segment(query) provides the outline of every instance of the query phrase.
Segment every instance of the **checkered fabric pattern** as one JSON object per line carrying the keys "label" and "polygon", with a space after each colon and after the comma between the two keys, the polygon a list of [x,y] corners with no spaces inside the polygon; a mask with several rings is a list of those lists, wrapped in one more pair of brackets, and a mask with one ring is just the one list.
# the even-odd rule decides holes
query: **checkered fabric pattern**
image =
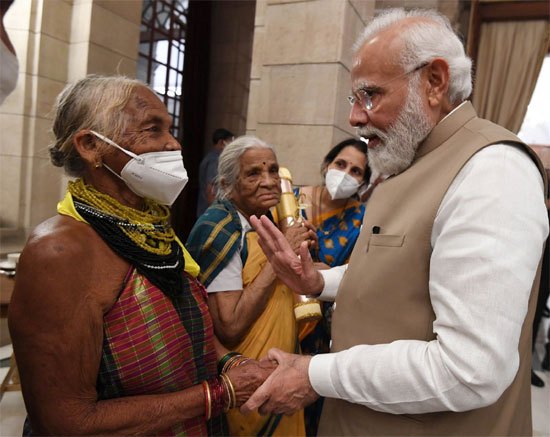
{"label": "checkered fabric pattern", "polygon": [[[217,374],[216,365],[217,360],[213,342],[213,328],[206,301],[206,292],[203,286],[190,276],[185,273],[184,288],[181,294],[172,300],[164,294],[145,277],[133,269],[118,300],[104,318],[104,335],[102,361],[98,379],[98,391],[101,400],[133,395],[166,393],[185,389]],[[209,428],[203,417],[195,417],[161,433],[163,435],[205,435],[218,432]]]}

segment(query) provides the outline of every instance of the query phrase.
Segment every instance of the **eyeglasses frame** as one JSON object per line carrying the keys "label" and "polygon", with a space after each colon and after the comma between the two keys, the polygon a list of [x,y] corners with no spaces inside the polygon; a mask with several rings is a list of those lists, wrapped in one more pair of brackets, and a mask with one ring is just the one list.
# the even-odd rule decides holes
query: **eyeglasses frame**
{"label": "eyeglasses frame", "polygon": [[[368,111],[373,110],[374,104],[373,106],[372,97],[369,93],[371,93],[376,89],[380,89],[397,80],[404,77],[416,72],[430,64],[430,61],[425,61],[416,67],[397,76],[382,84],[383,85],[361,87],[357,90],[351,95],[347,97],[349,104],[353,107],[355,103],[359,103],[362,109]],[[361,93],[365,96],[358,95],[358,93]]]}

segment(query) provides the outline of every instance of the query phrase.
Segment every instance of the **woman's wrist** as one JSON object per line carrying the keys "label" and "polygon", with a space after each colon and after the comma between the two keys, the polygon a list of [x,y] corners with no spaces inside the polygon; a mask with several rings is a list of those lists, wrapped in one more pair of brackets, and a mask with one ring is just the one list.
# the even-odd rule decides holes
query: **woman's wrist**
{"label": "woman's wrist", "polygon": [[236,406],[236,393],[233,385],[228,375],[222,374],[219,376],[206,381],[202,381],[202,385],[204,393],[205,407],[205,412],[204,416],[207,421]]}
{"label": "woman's wrist", "polygon": [[218,365],[218,371],[220,374],[227,373],[231,368],[239,366],[250,360],[250,358],[246,357],[241,354],[233,351],[226,354],[219,360]]}
{"label": "woman's wrist", "polygon": [[237,406],[237,401],[235,388],[227,372],[231,369],[240,366],[251,359],[235,351],[232,351],[225,354],[218,362],[218,370],[219,374],[217,377],[202,381],[202,385],[204,394],[204,414],[207,421],[214,417]]}

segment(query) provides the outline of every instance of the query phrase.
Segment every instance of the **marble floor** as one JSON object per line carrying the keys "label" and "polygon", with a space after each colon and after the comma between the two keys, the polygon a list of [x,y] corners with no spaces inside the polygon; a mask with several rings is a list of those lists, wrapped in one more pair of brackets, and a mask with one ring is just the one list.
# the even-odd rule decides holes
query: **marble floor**
{"label": "marble floor", "polygon": [[[547,332],[550,319],[543,317],[543,323],[539,330],[539,340],[536,346],[536,356],[533,361],[533,366],[537,373],[545,382],[545,387],[541,388],[531,386],[533,426],[533,435],[541,437],[550,437],[550,372],[541,370],[540,364],[543,354],[543,333]],[[0,402],[0,436],[4,437],[21,435],[25,414],[25,406],[20,392],[6,392]],[[5,363],[11,354],[11,345],[0,347],[0,360]],[[2,381],[9,368],[3,366],[0,370],[0,381]]]}

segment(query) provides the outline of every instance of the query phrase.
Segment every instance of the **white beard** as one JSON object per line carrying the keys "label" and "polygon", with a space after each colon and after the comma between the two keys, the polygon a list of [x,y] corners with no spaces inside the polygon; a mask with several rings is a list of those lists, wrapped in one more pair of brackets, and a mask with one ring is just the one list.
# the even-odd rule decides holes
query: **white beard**
{"label": "white beard", "polygon": [[415,156],[420,143],[426,138],[435,125],[423,110],[423,105],[419,90],[419,80],[415,77],[410,80],[408,95],[404,106],[395,122],[385,132],[373,127],[366,126],[357,129],[357,134],[365,138],[376,134],[381,140],[377,147],[368,149],[368,159],[369,165],[373,171],[387,176],[401,173],[410,166]]}

